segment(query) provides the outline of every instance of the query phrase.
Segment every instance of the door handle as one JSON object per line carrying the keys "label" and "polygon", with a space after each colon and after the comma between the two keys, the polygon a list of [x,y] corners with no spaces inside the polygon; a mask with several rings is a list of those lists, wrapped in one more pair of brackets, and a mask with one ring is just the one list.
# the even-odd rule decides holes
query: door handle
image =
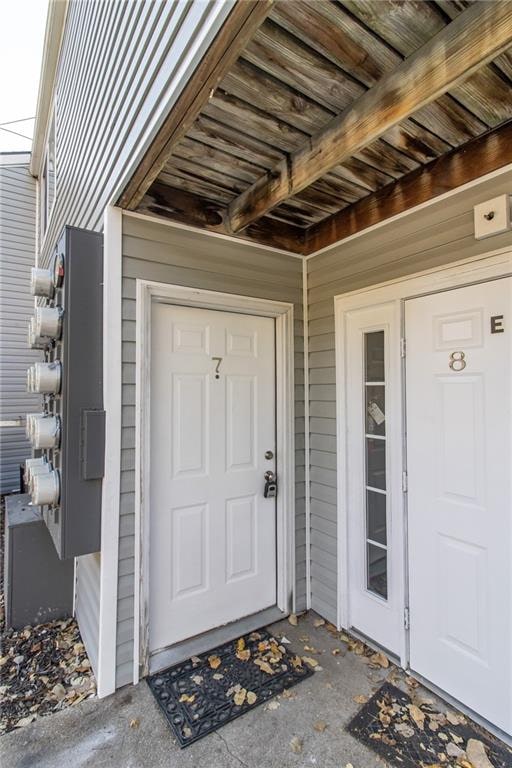
{"label": "door handle", "polygon": [[264,492],[264,498],[275,498],[277,494],[277,479],[273,471],[267,470],[264,474],[265,481]]}

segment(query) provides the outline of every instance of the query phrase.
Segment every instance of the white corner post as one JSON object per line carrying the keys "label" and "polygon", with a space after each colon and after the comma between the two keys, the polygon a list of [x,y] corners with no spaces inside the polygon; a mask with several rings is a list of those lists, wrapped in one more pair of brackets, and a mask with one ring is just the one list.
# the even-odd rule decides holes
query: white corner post
{"label": "white corner post", "polygon": [[122,211],[109,205],[105,211],[104,221],[103,286],[103,401],[106,414],[105,433],[105,466],[102,487],[100,598],[99,616],[99,633],[97,675],[98,696],[101,698],[115,692],[118,563],[120,495],[122,368]]}

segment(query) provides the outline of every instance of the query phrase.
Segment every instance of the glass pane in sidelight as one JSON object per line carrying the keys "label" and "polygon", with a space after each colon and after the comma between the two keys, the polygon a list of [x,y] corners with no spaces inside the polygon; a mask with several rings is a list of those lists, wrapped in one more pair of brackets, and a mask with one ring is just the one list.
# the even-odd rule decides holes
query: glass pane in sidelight
{"label": "glass pane in sidelight", "polygon": [[364,351],[365,365],[365,380],[368,382],[384,382],[384,330],[365,333],[365,347]]}
{"label": "glass pane in sidelight", "polygon": [[386,522],[386,495],[373,491],[367,490],[366,494],[367,514],[367,538],[382,545],[386,545],[387,541]]}
{"label": "glass pane in sidelight", "polygon": [[366,438],[366,485],[376,488],[386,490],[386,445],[385,440],[379,440],[371,438]]}
{"label": "glass pane in sidelight", "polygon": [[368,385],[366,388],[366,434],[385,435],[385,385]]}
{"label": "glass pane in sidelight", "polygon": [[367,588],[386,600],[388,595],[387,591],[388,587],[387,582],[387,550],[376,546],[367,542]]}

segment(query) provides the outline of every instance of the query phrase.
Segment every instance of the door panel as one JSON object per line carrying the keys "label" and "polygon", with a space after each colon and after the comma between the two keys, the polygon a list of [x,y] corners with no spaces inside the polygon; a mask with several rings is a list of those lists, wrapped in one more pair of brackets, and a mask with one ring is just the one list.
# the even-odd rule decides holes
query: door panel
{"label": "door panel", "polygon": [[[406,301],[405,319],[407,344],[406,372],[407,432],[410,619],[410,661],[412,669],[505,731],[512,732],[511,532],[510,451],[511,423],[511,348],[507,321],[511,306],[512,282],[509,278]],[[491,333],[493,315],[504,315],[505,333]]]}
{"label": "door panel", "polygon": [[151,343],[151,411],[150,597],[150,651],[155,651],[276,604],[276,500],[263,498],[265,470],[275,471],[275,460],[265,460],[265,450],[275,451],[275,336],[274,319],[155,303],[152,308]]}

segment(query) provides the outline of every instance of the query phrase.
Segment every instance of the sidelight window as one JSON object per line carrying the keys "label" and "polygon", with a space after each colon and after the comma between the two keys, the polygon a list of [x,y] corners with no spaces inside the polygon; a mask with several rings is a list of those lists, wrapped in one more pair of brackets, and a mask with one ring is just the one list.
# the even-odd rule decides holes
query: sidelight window
{"label": "sidelight window", "polygon": [[366,585],[367,589],[382,598],[387,599],[388,595],[387,509],[386,466],[386,423],[385,334],[383,330],[364,333],[364,391],[365,413],[365,509]]}

